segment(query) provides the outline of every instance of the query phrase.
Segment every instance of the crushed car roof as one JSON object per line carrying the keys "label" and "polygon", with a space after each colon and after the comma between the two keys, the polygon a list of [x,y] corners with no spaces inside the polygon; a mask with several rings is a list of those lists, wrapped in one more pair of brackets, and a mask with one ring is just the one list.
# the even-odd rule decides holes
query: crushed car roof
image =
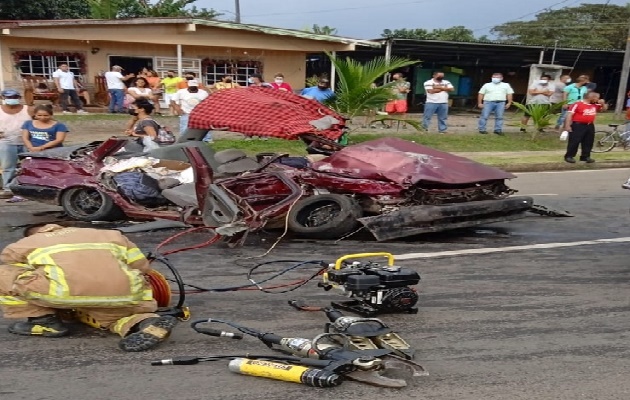
{"label": "crushed car roof", "polygon": [[515,178],[513,174],[461,157],[434,149],[412,142],[396,138],[383,138],[346,147],[323,160],[313,164],[312,169],[321,172],[374,180],[382,180],[394,182],[404,186],[408,186],[421,182],[431,182],[454,185]]}
{"label": "crushed car roof", "polygon": [[[341,116],[315,100],[308,99],[291,93],[274,89],[261,87],[249,87],[223,90],[212,94],[194,108],[190,115],[189,127],[194,129],[213,130],[227,130],[253,136],[260,136],[287,139],[298,139],[301,134],[313,134],[335,140],[343,134],[344,120]],[[317,129],[313,122],[325,117],[332,117],[339,122],[326,129]]]}

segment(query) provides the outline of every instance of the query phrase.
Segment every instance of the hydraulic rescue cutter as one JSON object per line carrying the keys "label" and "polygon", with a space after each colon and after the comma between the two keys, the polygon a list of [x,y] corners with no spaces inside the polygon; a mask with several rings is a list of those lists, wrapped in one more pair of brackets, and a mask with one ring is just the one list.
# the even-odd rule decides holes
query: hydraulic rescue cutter
{"label": "hydraulic rescue cutter", "polygon": [[[342,376],[347,379],[364,383],[375,386],[390,388],[401,388],[407,386],[407,380],[387,377],[392,375],[414,377],[429,375],[421,365],[410,360],[409,352],[403,357],[398,356],[399,352],[388,348],[379,348],[375,345],[370,349],[343,333],[335,333],[331,332],[320,334],[312,340],[292,337],[284,337],[271,333],[265,333],[233,323],[214,319],[193,321],[192,326],[194,330],[200,333],[218,337],[230,337],[236,339],[241,339],[242,335],[200,326],[206,323],[221,323],[226,324],[245,334],[258,338],[269,348],[297,358],[292,364],[307,366],[315,366],[325,372],[333,372]],[[287,380],[270,373],[251,373],[251,368],[239,368],[236,372],[258,376],[264,376],[272,379]],[[372,334],[386,335],[390,330],[381,321],[379,329],[366,328],[365,332],[371,331]],[[353,333],[358,333],[359,322],[347,325]],[[243,361],[232,363],[230,369],[235,372],[236,366],[250,365]],[[331,311],[330,316],[336,320],[343,316],[339,313]],[[344,324],[340,320],[339,326],[342,331]],[[402,339],[398,343],[403,343],[408,346]],[[313,359],[318,361],[313,365]]]}

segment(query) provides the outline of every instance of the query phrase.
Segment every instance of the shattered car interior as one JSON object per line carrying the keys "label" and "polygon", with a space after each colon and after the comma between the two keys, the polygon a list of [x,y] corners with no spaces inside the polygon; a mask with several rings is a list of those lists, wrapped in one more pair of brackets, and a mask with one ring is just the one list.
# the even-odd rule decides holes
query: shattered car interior
{"label": "shattered car interior", "polygon": [[[521,218],[533,205],[532,197],[518,196],[505,183],[515,175],[461,157],[397,138],[384,138],[347,146],[340,145],[336,142],[346,131],[344,119],[315,101],[291,94],[262,88],[255,90],[227,91],[211,96],[193,110],[188,131],[174,144],[146,152],[131,151],[129,138],[113,137],[105,141],[22,154],[21,170],[10,188],[14,193],[28,199],[62,206],[69,218],[86,221],[127,219],[141,221],[161,219],[217,228],[217,232],[238,242],[248,233],[264,228],[284,228],[301,237],[323,239],[339,238],[362,228],[367,229],[379,241]],[[211,146],[201,140],[206,133],[214,130],[226,130],[251,135],[303,140],[313,156],[293,157],[286,154],[262,154],[252,157],[237,148],[215,152]],[[222,112],[238,101],[246,103],[239,111]],[[251,108],[254,103],[257,111],[248,113]]]}

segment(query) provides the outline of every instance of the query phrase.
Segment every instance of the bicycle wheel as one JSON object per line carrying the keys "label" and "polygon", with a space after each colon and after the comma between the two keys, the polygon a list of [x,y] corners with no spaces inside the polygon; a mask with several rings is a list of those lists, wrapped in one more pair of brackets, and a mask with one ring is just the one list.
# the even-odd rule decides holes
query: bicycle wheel
{"label": "bicycle wheel", "polygon": [[608,131],[596,131],[595,134],[594,146],[593,147],[592,152],[597,153],[602,153],[611,151],[616,145],[616,141],[614,132]]}

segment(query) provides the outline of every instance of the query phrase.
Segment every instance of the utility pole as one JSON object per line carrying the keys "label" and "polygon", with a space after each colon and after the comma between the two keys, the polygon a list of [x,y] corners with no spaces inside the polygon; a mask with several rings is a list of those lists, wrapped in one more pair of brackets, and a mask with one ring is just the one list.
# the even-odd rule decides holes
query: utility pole
{"label": "utility pole", "polygon": [[235,0],[235,22],[237,23],[241,23],[240,3],[240,0]]}
{"label": "utility pole", "polygon": [[618,92],[616,104],[615,109],[615,117],[620,118],[622,113],[626,97],[627,85],[630,73],[630,28],[629,26],[628,34],[623,62]]}

